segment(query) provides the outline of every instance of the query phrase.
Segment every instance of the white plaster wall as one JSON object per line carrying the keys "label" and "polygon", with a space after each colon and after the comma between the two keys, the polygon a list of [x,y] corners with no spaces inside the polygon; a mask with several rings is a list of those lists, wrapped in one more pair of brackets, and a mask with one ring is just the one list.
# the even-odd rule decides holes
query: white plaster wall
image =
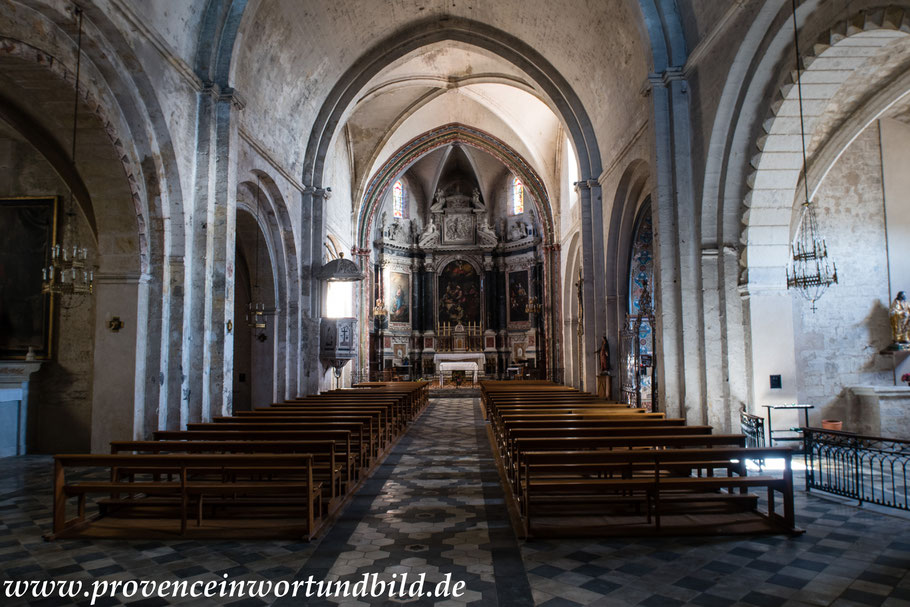
{"label": "white plaster wall", "polygon": [[332,188],[332,196],[325,204],[326,230],[340,240],[343,246],[343,252],[348,259],[352,259],[351,248],[354,242],[353,227],[353,210],[356,206],[352,199],[352,175],[349,150],[349,142],[346,134],[343,130],[333,141],[330,155],[326,163],[326,178],[325,185]]}
{"label": "white plaster wall", "polygon": [[794,295],[793,304],[796,355],[800,401],[817,405],[810,418],[816,422],[823,418],[845,419],[847,402],[846,387],[858,385],[891,385],[890,360],[877,354],[891,342],[887,310],[888,302],[887,258],[885,248],[881,153],[877,123],[862,133],[842,155],[819,189],[815,199],[818,205],[819,228],[827,241],[829,254],[837,264],[840,284],[832,286],[817,304],[818,309],[814,314],[808,302]]}
{"label": "white plaster wall", "polygon": [[884,193],[887,221],[888,255],[890,279],[890,297],[893,298],[900,291],[910,292],[910,169],[910,126],[895,119],[882,119],[880,125],[883,166]]}

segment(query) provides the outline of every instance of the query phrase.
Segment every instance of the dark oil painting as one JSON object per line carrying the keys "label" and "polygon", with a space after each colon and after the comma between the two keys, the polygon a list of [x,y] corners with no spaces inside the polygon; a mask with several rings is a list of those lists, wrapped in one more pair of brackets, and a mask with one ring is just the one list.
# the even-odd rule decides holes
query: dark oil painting
{"label": "dark oil painting", "polygon": [[527,307],[529,295],[529,287],[528,272],[525,270],[519,271],[509,272],[508,279],[509,312],[508,317],[509,322],[525,322],[529,321],[529,315],[527,311]]}
{"label": "dark oil painting", "polygon": [[42,294],[42,273],[54,236],[54,227],[56,199],[51,198],[0,199],[0,358],[24,358],[31,345],[39,359],[49,357],[51,324],[51,297]]}
{"label": "dark oil painting", "polygon": [[438,284],[438,296],[439,300],[438,323],[450,323],[453,327],[458,324],[479,323],[481,319],[481,308],[480,279],[478,274],[467,261],[453,261],[447,265],[439,275]]}

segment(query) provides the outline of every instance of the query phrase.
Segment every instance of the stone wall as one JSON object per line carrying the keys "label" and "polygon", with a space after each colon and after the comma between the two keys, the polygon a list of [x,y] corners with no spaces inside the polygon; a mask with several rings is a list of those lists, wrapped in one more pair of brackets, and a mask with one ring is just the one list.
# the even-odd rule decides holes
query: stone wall
{"label": "stone wall", "polygon": [[874,123],[861,134],[843,154],[826,177],[816,196],[819,227],[828,244],[829,255],[837,262],[839,284],[832,286],[817,304],[817,311],[813,312],[809,303],[796,295],[793,299],[799,401],[816,405],[809,419],[816,423],[823,418],[845,419],[848,399],[847,387],[861,385],[891,385],[890,361],[877,353],[890,343],[890,328],[888,318],[888,278],[878,122]]}
{"label": "stone wall", "polygon": [[[27,448],[30,453],[76,452],[89,450],[92,412],[92,376],[94,352],[94,327],[95,315],[92,297],[87,299],[80,307],[67,310],[61,309],[59,302],[54,306],[52,355],[31,378],[29,389],[29,422]],[[0,197],[41,196],[60,196],[60,205],[66,205],[67,189],[60,181],[51,167],[37,151],[4,123],[0,122]],[[80,234],[84,243],[94,249],[89,227],[78,212]],[[92,259],[97,259],[97,251],[91,250]]]}

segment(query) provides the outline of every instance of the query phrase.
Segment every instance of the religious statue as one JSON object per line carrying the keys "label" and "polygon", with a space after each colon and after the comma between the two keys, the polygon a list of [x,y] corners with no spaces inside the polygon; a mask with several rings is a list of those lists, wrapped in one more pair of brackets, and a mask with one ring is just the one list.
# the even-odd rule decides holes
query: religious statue
{"label": "religious statue", "polygon": [[603,336],[600,349],[598,350],[599,356],[600,373],[603,375],[608,375],[611,370],[609,344],[606,336]]}
{"label": "religious statue", "polygon": [[582,271],[579,267],[578,274],[578,280],[575,284],[577,291],[578,319],[577,332],[580,338],[584,332],[584,304],[583,306],[584,298],[584,283]]}
{"label": "religious statue", "polygon": [[509,240],[512,241],[520,240],[526,236],[526,232],[522,228],[521,222],[516,222],[510,227],[509,232]]}
{"label": "religious statue", "polygon": [[434,219],[431,217],[429,222],[421,235],[419,239],[419,245],[422,249],[436,245],[439,241],[440,236],[439,231]]}
{"label": "religious statue", "polygon": [[384,237],[391,241],[396,242],[402,239],[403,233],[402,226],[396,218],[388,227],[385,231]]}
{"label": "religious statue", "polygon": [[476,209],[485,210],[485,205],[481,202],[480,197],[480,191],[476,188],[474,188],[472,194],[472,208]]}
{"label": "religious statue", "polygon": [[438,212],[442,211],[445,206],[446,199],[443,192],[442,187],[436,190],[433,200],[434,201],[430,208],[430,212]]}
{"label": "religious statue", "polygon": [[895,298],[890,307],[889,313],[892,332],[892,336],[894,343],[905,343],[910,342],[910,303],[906,299],[905,291],[900,291]]}
{"label": "religious statue", "polygon": [[479,222],[477,230],[478,244],[483,245],[496,245],[498,241],[498,237],[493,228],[489,224],[487,220]]}

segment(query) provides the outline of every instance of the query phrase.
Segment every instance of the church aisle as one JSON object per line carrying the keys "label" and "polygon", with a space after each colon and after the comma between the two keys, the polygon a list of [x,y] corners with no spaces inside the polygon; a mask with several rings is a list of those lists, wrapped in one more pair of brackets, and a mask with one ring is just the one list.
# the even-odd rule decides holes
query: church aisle
{"label": "church aisle", "polygon": [[[423,573],[429,590],[450,573],[452,582],[465,581],[467,592],[457,600],[435,602],[425,599],[409,605],[533,605],[516,538],[510,526],[501,486],[477,398],[441,398],[432,400],[429,407],[359,492],[296,577],[359,580],[366,574],[378,573],[381,580],[401,579],[407,573],[408,586]],[[368,604],[339,600],[346,605]]]}

